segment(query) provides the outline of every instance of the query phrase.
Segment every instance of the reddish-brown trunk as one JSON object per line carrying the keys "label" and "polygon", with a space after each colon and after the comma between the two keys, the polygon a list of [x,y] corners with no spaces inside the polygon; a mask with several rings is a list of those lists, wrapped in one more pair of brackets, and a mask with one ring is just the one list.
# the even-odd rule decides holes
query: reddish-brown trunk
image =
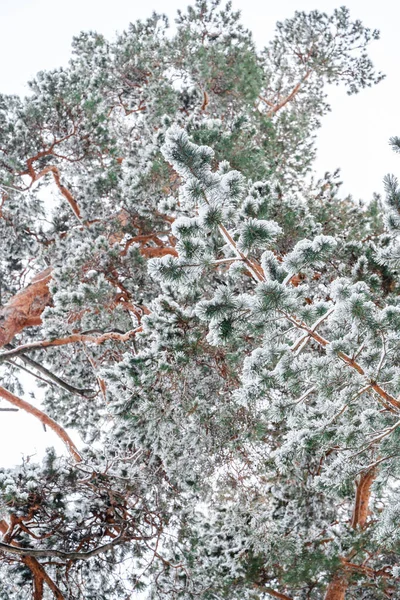
{"label": "reddish-brown trunk", "polygon": [[0,347],[2,347],[10,342],[14,337],[17,334],[27,327],[41,325],[41,315],[45,307],[51,303],[51,296],[48,287],[51,277],[51,269],[49,268],[36,276],[29,285],[14,296],[4,307],[0,309]]}
{"label": "reddish-brown trunk", "polygon": [[[365,528],[367,519],[369,514],[369,504],[371,493],[371,488],[377,474],[377,468],[372,468],[362,473],[357,484],[355,501],[351,525],[353,529],[360,528]],[[349,585],[348,578],[343,568],[335,574],[328,587],[324,600],[345,600],[347,589]],[[344,564],[348,564],[349,557],[341,559]]]}
{"label": "reddish-brown trunk", "polygon": [[339,572],[334,577],[328,586],[324,600],[345,600],[347,588],[348,588],[348,581],[346,577],[343,573]]}
{"label": "reddish-brown trunk", "polygon": [[354,530],[359,525],[362,529],[365,527],[367,518],[369,514],[369,502],[371,494],[371,487],[376,476],[376,468],[373,468],[361,474],[359,481],[357,485],[356,495],[353,516],[351,525]]}

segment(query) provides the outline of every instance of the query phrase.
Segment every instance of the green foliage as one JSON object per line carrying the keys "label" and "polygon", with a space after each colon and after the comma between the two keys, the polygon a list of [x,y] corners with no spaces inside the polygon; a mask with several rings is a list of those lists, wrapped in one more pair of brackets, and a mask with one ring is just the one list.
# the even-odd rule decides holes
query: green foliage
{"label": "green foliage", "polygon": [[[82,33],[73,40],[73,56],[67,68],[37,74],[25,99],[0,95],[0,265],[1,319],[16,318],[15,335],[0,352],[2,384],[22,395],[23,368],[34,374],[43,392],[43,408],[50,417],[80,436],[81,463],[49,451],[42,463],[26,459],[21,466],[0,471],[0,506],[6,546],[0,566],[0,598],[12,600],[31,597],[36,571],[12,549],[20,546],[35,556],[47,573],[43,598],[54,596],[49,581],[60,588],[59,596],[76,600],[113,600],[143,594],[153,599],[256,600],[278,593],[292,599],[329,600],[328,585],[345,568],[350,598],[387,598],[399,584],[399,404],[400,382],[399,223],[400,192],[397,178],[387,175],[385,200],[375,196],[369,205],[341,197],[338,172],[305,179],[313,164],[315,132],[328,109],[325,84],[344,85],[350,94],[380,81],[367,54],[367,45],[379,37],[341,7],[332,14],[295,12],[294,17],[278,24],[275,38],[260,52],[232,6],[216,0],[200,0],[179,14],[172,34],[165,16],[156,15],[131,25],[111,43],[98,33]],[[31,314],[5,304],[36,275],[50,268],[49,297],[34,297]],[[399,138],[390,141],[398,152]]]}

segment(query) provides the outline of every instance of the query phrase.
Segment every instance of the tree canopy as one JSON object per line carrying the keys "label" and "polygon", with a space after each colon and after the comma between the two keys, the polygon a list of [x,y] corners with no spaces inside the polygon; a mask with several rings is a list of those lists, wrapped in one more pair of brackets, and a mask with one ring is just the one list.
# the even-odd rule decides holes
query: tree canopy
{"label": "tree canopy", "polygon": [[[0,328],[1,398],[36,417],[60,437],[69,453],[62,457],[50,448],[41,464],[28,460],[12,469],[0,468],[0,599],[113,600],[127,598],[230,600],[335,600],[395,598],[399,587],[400,367],[400,187],[394,175],[385,178],[386,196],[362,204],[340,194],[339,172],[314,175],[315,133],[328,109],[326,85],[343,85],[350,95],[382,80],[367,54],[368,44],[380,37],[340,7],[331,14],[299,12],[277,25],[275,38],[260,51],[230,4],[222,5],[219,0],[198,0],[169,27],[167,17],[154,14],[146,21],[132,24],[112,43],[93,31],[74,38],[69,66],[36,75],[27,97],[0,95]],[[25,371],[34,375],[44,398],[40,409],[22,398]],[[77,446],[69,436],[74,428],[82,441]],[[400,139],[392,138],[393,149],[400,150]]]}

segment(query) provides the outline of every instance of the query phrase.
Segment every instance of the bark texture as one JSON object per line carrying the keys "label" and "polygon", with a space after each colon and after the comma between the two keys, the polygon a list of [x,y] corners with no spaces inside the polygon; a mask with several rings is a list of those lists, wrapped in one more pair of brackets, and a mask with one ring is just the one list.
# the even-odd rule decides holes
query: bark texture
{"label": "bark texture", "polygon": [[51,296],[48,287],[51,277],[51,267],[35,276],[29,285],[14,296],[10,300],[5,306],[0,309],[0,348],[11,342],[13,338],[25,328],[27,327],[40,325],[42,323],[41,316],[45,307],[50,305],[51,301]]}

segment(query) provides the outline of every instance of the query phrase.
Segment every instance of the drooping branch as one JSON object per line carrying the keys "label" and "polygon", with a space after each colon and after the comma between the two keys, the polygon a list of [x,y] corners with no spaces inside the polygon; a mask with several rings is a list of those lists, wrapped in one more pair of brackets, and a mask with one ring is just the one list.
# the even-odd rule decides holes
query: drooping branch
{"label": "drooping branch", "polygon": [[[23,363],[23,364],[31,367],[44,375],[48,379],[40,378],[41,380],[48,384],[54,384],[73,394],[86,397],[95,393],[95,390],[88,388],[77,388],[59,377],[41,364],[27,356],[26,356],[21,353],[18,357]],[[26,369],[16,362],[9,358],[6,362],[8,362],[18,368],[23,369],[34,376],[39,377],[38,375],[27,369]],[[11,350],[14,348],[10,345],[6,345],[6,348]],[[9,410],[16,410],[14,409],[6,409]]]}
{"label": "drooping branch", "polygon": [[55,432],[57,436],[61,439],[76,462],[81,462],[82,459],[77,448],[65,430],[55,421],[45,413],[39,409],[33,406],[28,402],[16,396],[1,386],[0,387],[0,397],[1,397],[12,404],[37,418],[42,424],[47,426]]}

